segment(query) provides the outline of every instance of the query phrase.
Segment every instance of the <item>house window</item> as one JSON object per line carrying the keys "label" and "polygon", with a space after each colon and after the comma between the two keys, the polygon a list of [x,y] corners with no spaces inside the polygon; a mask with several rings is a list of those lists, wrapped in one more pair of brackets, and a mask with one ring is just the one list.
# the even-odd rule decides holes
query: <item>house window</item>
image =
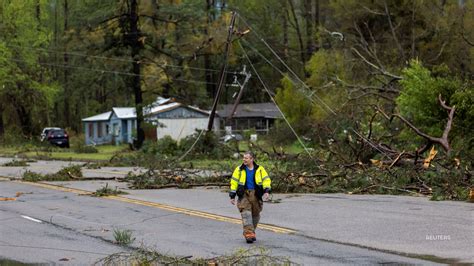
{"label": "house window", "polygon": [[101,138],[102,136],[102,132],[103,126],[102,122],[98,122],[98,138]]}
{"label": "house window", "polygon": [[106,135],[110,134],[109,129],[109,124],[106,124],[106,129],[105,133]]}
{"label": "house window", "polygon": [[92,138],[93,138],[94,129],[93,125],[95,124],[92,123],[88,123],[88,125],[89,131],[88,129],[89,137]]}

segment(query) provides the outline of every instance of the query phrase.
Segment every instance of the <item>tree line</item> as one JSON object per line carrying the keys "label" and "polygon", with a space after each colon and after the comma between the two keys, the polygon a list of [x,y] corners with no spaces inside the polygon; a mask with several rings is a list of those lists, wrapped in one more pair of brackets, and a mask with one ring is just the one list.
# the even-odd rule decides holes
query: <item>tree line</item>
{"label": "tree line", "polygon": [[[474,69],[474,5],[472,1],[450,0],[407,1],[401,0],[333,0],[166,0],[86,0],[82,1],[60,0],[2,0],[0,7],[0,135],[30,138],[38,133],[42,127],[55,125],[81,132],[81,118],[109,110],[115,106],[136,106],[138,110],[159,96],[176,98],[182,102],[209,109],[215,96],[231,12],[237,12],[236,26],[233,35],[226,84],[242,79],[239,73],[244,66],[259,74],[270,92],[268,94],[255,74],[245,89],[241,102],[257,102],[275,100],[298,135],[310,140],[308,145],[323,147],[340,160],[367,162],[376,155],[394,158],[404,151],[422,154],[434,144],[445,151],[466,158],[473,155],[474,103],[473,77]],[[297,139],[284,122],[278,125],[276,138],[293,141]],[[225,86],[219,103],[232,103],[236,87]],[[447,108],[454,108],[453,116]]]}

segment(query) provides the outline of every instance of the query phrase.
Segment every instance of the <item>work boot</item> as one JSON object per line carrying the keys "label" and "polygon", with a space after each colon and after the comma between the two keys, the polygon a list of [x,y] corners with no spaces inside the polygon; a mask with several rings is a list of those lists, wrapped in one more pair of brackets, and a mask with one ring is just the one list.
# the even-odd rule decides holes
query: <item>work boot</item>
{"label": "work boot", "polygon": [[245,233],[244,236],[246,240],[247,243],[250,244],[254,242],[255,240],[256,242],[256,238],[255,233],[254,233],[248,232],[250,233]]}

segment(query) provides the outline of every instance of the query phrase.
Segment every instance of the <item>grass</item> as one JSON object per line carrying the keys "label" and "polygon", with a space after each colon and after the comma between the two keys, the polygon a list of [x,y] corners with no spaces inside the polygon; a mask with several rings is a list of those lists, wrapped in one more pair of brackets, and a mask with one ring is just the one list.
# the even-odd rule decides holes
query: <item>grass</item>
{"label": "grass", "polygon": [[114,229],[113,233],[114,237],[116,243],[120,245],[127,245],[132,243],[135,239],[136,238],[132,238],[132,231],[128,230],[126,230]]}
{"label": "grass", "polygon": [[113,145],[104,145],[94,147],[99,151],[96,153],[80,153],[74,152],[74,148],[72,145],[71,149],[65,149],[54,147],[49,147],[48,146],[46,150],[45,147],[25,146],[18,146],[10,147],[0,146],[0,156],[5,156],[9,157],[17,155],[23,157],[29,158],[46,159],[71,160],[83,160],[106,161],[111,159],[115,154],[120,153],[132,153],[132,151],[128,151],[128,145],[121,145],[117,146]]}

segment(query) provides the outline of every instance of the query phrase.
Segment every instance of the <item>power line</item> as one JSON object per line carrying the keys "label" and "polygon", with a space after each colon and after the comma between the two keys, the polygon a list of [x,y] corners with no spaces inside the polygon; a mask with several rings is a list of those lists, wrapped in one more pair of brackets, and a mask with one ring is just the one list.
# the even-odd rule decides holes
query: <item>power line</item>
{"label": "power line", "polygon": [[[48,49],[31,47],[31,46],[27,49],[33,50],[42,51],[64,55],[68,55],[93,58],[107,60],[122,62],[130,63],[135,62],[135,60],[120,58],[116,58],[100,56],[89,55],[81,53],[74,52],[70,52]],[[201,68],[197,67],[183,66],[168,64],[166,63],[161,65],[153,62],[140,61],[141,64],[156,65],[166,68],[167,67],[174,68],[189,69],[203,71],[216,72],[220,72],[219,70],[213,69]],[[24,46],[20,46],[8,44],[7,47],[21,48],[25,48]],[[234,71],[226,71],[226,73],[234,74],[236,75],[240,73]]]}
{"label": "power line", "polygon": [[[265,45],[275,56],[285,67],[305,88],[310,90],[309,86],[290,68],[272,48],[253,28],[239,15],[239,17],[251,30],[257,37],[261,41],[265,44]],[[313,93],[314,96],[318,101],[320,103],[330,112],[336,116],[336,112],[328,105],[317,95]]]}
{"label": "power line", "polygon": [[[134,76],[140,76],[146,78],[152,78],[157,79],[162,78],[162,77],[154,75],[138,75],[133,73],[109,70],[90,68],[77,66],[67,65],[56,64],[43,62],[36,62],[39,64],[45,66],[51,66],[63,68],[77,69],[81,70],[85,70],[103,73],[113,74],[117,75]],[[171,81],[177,81],[194,83],[207,84],[217,85],[217,83],[207,82],[195,80],[183,79],[175,78],[171,78]],[[11,59],[11,61],[18,62],[26,62],[28,61],[17,59]]]}
{"label": "power line", "polygon": [[266,85],[259,74],[256,70],[246,52],[243,48],[240,41],[238,41],[240,47],[253,70],[259,80],[269,96],[277,108],[278,110],[282,115],[285,121],[288,125],[294,134],[309,156],[312,158],[312,156],[308,149],[302,141],[299,136],[289,122],[285,115],[280,108],[274,99]]}
{"label": "power line", "polygon": [[[272,48],[265,40],[264,38],[259,35],[257,31],[252,28],[242,17],[239,13],[239,19],[241,19],[252,32],[256,35],[259,40],[265,44],[265,45],[272,53],[298,81],[307,89],[311,91],[311,89],[281,58]],[[335,111],[318,96],[315,92],[311,92],[311,94],[307,96],[304,92],[303,95],[307,98],[314,104],[312,97],[313,96],[326,108],[323,108],[326,112],[333,116],[337,115]],[[364,137],[352,127],[348,127],[352,131],[364,141],[368,143],[370,146],[388,158],[390,158],[387,153],[380,149],[368,139]],[[275,66],[267,59],[265,59],[270,65],[276,69],[281,73],[283,72]],[[339,120],[335,120],[336,124],[340,126]],[[294,81],[290,77],[290,81],[296,85]],[[257,52],[260,56],[265,57],[261,53]]]}

